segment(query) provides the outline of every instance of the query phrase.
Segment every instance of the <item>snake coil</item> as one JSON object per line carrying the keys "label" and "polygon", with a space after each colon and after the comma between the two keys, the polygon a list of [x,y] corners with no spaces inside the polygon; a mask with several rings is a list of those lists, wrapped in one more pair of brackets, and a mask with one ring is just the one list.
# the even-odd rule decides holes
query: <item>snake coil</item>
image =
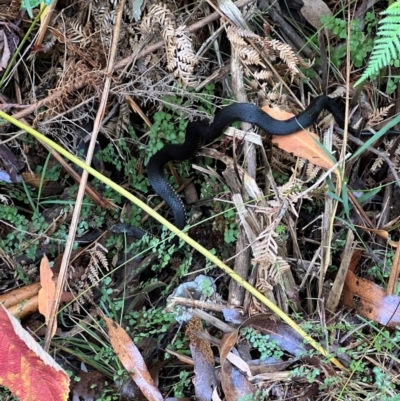
{"label": "snake coil", "polygon": [[165,165],[169,161],[182,162],[192,158],[199,148],[210,143],[219,138],[226,127],[237,121],[252,123],[268,133],[274,135],[288,135],[314,124],[322,110],[327,110],[332,114],[340,128],[344,128],[344,121],[343,114],[334,100],[324,94],[315,98],[303,112],[285,121],[276,120],[254,104],[238,103],[227,106],[216,114],[213,122],[209,124],[204,121],[191,122],[187,125],[185,141],[181,144],[171,144],[167,145],[151,157],[147,166],[148,179],[155,192],[170,206],[173,214],[175,227],[183,229],[186,224],[186,214],[184,205],[179,196],[162,173]]}

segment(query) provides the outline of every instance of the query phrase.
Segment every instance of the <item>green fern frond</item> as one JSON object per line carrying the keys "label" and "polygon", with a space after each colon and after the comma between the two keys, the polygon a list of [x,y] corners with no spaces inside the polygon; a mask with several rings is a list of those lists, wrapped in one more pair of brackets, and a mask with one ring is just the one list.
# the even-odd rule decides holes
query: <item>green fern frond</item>
{"label": "green fern frond", "polygon": [[389,65],[394,60],[400,57],[400,0],[388,7],[388,9],[382,12],[381,15],[388,15],[380,21],[380,24],[374,44],[374,48],[367,66],[361,77],[355,84],[355,87],[367,79],[375,75],[383,68]]}

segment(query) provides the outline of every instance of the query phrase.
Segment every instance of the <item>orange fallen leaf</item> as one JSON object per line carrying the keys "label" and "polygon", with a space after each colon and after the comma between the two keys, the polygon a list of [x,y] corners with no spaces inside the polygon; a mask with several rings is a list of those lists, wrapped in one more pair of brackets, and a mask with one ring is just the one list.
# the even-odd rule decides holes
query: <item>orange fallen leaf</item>
{"label": "orange fallen leaf", "polygon": [[[40,282],[42,287],[38,292],[39,297],[38,301],[39,305],[38,304],[39,311],[45,318],[46,325],[48,324],[54,301],[56,289],[55,283],[52,279],[53,273],[50,267],[49,261],[45,254],[41,260],[40,269]],[[54,333],[56,330],[56,323],[54,326]]]}
{"label": "orange fallen leaf", "polygon": [[396,241],[392,241],[390,238],[389,232],[383,229],[375,229],[359,225],[355,225],[355,227],[360,228],[364,231],[367,232],[373,233],[379,236],[384,239],[388,240],[389,244],[394,247],[397,248],[398,246],[398,242]]}
{"label": "orange fallen leaf", "polygon": [[400,297],[395,295],[386,295],[386,291],[381,287],[374,283],[361,277],[357,277],[352,271],[348,271],[343,291],[343,303],[348,306],[355,309],[358,314],[388,327],[394,327],[400,325]]}
{"label": "orange fallen leaf", "polygon": [[41,186],[45,185],[50,181],[46,179],[42,180],[42,178],[41,174],[34,174],[23,172],[22,175],[25,182],[27,184],[35,188],[39,188]]}
{"label": "orange fallen leaf", "polygon": [[132,378],[140,389],[148,401],[163,401],[163,397],[156,386],[138,349],[122,327],[109,318],[103,317],[105,321],[107,328],[111,344],[116,354],[124,367],[130,373]]}
{"label": "orange fallen leaf", "polygon": [[54,195],[62,192],[64,186],[60,182],[48,180],[49,179],[43,179],[41,174],[33,174],[26,172],[22,172],[22,176],[26,184],[35,188],[41,188],[41,193],[44,195]]}
{"label": "orange fallen leaf", "polygon": [[[318,135],[304,130],[300,130],[292,135],[274,136],[272,138],[272,142],[282,149],[299,157],[305,158],[315,165],[327,169],[332,168],[335,163],[327,153],[323,149],[319,141]],[[262,109],[272,117],[279,120],[286,120],[292,118],[294,115],[279,109],[275,107],[271,108],[265,105]]]}

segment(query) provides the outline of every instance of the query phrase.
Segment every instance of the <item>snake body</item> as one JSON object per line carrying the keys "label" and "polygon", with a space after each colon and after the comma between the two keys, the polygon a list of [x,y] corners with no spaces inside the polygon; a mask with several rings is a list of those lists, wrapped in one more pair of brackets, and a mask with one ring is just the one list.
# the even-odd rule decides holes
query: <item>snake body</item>
{"label": "snake body", "polygon": [[327,110],[332,114],[340,128],[344,128],[344,121],[343,114],[335,101],[325,94],[315,98],[303,112],[285,121],[276,120],[255,105],[244,103],[237,103],[227,106],[216,114],[211,125],[204,121],[191,122],[187,125],[185,141],[181,144],[169,144],[156,153],[151,157],[147,166],[148,179],[155,192],[168,204],[172,211],[175,226],[182,230],[186,224],[186,214],[184,205],[179,196],[167,180],[163,172],[165,164],[171,161],[182,162],[193,157],[199,148],[210,143],[219,138],[226,127],[237,121],[250,123],[273,135],[288,135],[314,124],[322,110]]}

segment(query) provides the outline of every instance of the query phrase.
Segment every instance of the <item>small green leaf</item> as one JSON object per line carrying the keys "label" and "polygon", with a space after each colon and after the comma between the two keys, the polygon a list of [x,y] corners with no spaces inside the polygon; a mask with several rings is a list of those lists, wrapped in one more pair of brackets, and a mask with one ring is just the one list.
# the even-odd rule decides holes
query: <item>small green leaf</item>
{"label": "small green leaf", "polygon": [[43,0],[45,1],[37,0],[23,0],[21,5],[21,9],[24,10],[26,10],[30,18],[34,18],[33,17],[32,9],[36,8],[40,3],[44,3],[45,6],[48,6],[52,4],[53,0]]}
{"label": "small green leaf", "polygon": [[343,202],[341,198],[337,196],[334,192],[330,191],[327,191],[327,195],[333,199],[337,201],[342,203]]}
{"label": "small green leaf", "polygon": [[345,182],[343,182],[342,191],[342,197],[344,210],[347,217],[349,217],[349,211],[350,211],[349,207],[349,203],[347,187],[347,183]]}

